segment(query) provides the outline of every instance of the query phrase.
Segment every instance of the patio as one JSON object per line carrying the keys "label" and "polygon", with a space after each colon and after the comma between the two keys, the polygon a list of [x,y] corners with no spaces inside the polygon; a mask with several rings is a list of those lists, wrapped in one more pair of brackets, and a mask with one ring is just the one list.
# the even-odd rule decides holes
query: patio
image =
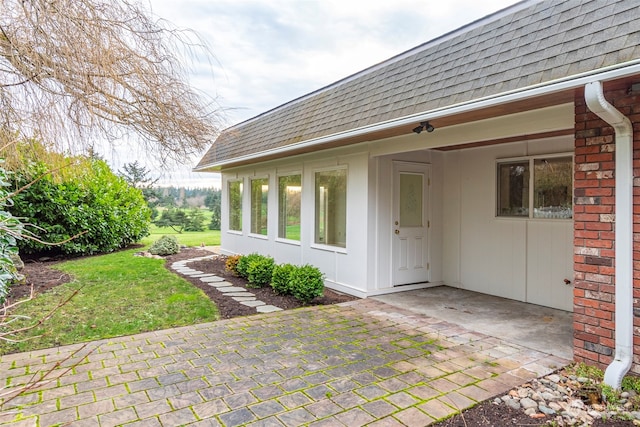
{"label": "patio", "polygon": [[72,370],[61,377],[11,401],[0,415],[0,425],[16,427],[61,424],[72,426],[171,426],[180,425],[225,426],[293,426],[297,425],[330,426],[405,426],[426,425],[570,363],[569,359],[531,348],[504,334],[504,324],[495,337],[440,317],[435,317],[373,299],[365,299],[339,305],[314,307],[258,315],[93,342],[83,348],[76,345],[0,357],[0,382],[13,387],[54,366],[57,374],[78,363]]}

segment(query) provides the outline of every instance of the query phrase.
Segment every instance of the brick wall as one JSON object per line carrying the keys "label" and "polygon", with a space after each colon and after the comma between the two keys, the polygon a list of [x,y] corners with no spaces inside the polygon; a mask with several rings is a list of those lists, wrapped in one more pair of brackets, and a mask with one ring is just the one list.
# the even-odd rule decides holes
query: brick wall
{"label": "brick wall", "polygon": [[[583,92],[576,93],[575,106],[574,244],[574,360],[605,368],[611,361],[615,350],[614,330],[615,324],[615,257],[614,253],[615,207],[615,137],[613,129],[586,108]],[[629,118],[634,126],[634,312],[634,372],[640,373],[640,180],[640,110],[640,93],[629,94],[627,89],[604,92],[607,100]]]}

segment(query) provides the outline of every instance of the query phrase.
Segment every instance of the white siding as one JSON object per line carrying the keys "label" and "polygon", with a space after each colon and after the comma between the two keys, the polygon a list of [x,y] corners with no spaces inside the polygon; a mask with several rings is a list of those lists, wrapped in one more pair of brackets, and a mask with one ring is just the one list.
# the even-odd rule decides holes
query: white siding
{"label": "white siding", "polygon": [[[331,157],[324,153],[322,157],[315,155],[300,156],[286,160],[263,163],[258,167],[243,167],[225,171],[222,175],[224,192],[222,204],[223,214],[221,237],[222,252],[228,254],[243,254],[257,252],[274,257],[277,263],[311,264],[319,268],[326,276],[327,286],[361,296],[366,295],[367,279],[367,250],[369,239],[367,230],[369,153],[344,149],[331,151]],[[317,170],[347,166],[347,241],[346,248],[341,248],[314,244],[314,175]],[[277,214],[278,210],[277,189],[277,177],[281,174],[293,172],[302,174],[301,239],[298,243],[277,239]],[[268,236],[250,235],[249,179],[255,176],[269,176],[268,217]],[[243,233],[228,232],[228,203],[226,191],[229,179],[244,179],[243,210]]]}
{"label": "white siding", "polygon": [[444,279],[447,284],[475,291],[567,310],[572,309],[572,298],[571,287],[564,284],[564,278],[571,280],[572,263],[573,225],[571,220],[530,220],[519,218],[499,218],[495,216],[496,196],[496,160],[501,158],[569,152],[574,148],[571,136],[540,141],[531,141],[448,152],[445,157],[444,168],[445,172],[443,205],[444,213]]}

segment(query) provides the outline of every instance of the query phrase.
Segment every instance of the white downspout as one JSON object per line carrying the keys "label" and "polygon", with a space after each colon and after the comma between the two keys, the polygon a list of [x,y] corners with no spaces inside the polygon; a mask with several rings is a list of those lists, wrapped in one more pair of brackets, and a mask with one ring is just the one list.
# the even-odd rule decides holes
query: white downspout
{"label": "white downspout", "polygon": [[623,377],[631,367],[633,356],[633,129],[630,120],[606,100],[604,96],[601,83],[598,81],[585,84],[585,99],[589,109],[614,128],[615,132],[615,354],[613,362],[605,370],[604,383],[616,389],[620,388]]}

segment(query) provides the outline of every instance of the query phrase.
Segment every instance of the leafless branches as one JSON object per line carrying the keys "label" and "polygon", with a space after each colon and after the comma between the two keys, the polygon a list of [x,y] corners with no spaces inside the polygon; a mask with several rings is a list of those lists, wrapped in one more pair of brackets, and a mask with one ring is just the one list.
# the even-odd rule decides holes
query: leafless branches
{"label": "leafless branches", "polygon": [[0,146],[5,146],[10,138],[23,139],[32,137],[76,147],[80,144],[91,145],[93,137],[114,142],[135,134],[146,150],[162,159],[181,160],[201,151],[212,141],[218,131],[220,112],[213,101],[207,103],[205,97],[188,85],[186,64],[198,54],[211,56],[205,46],[192,33],[176,30],[163,21],[155,21],[141,4],[127,0],[0,0],[0,128],[3,139]]}

